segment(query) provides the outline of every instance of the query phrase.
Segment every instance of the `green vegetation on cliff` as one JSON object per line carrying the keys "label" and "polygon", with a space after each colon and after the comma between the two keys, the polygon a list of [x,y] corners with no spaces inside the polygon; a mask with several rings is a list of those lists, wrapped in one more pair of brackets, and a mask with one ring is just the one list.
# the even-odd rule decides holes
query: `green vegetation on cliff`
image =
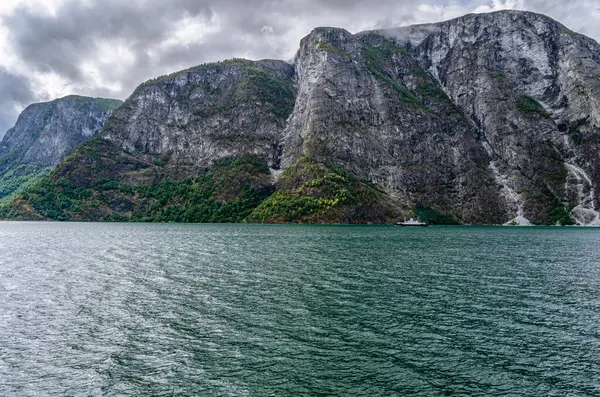
{"label": "green vegetation on cliff", "polygon": [[541,104],[534,99],[528,96],[521,96],[517,103],[517,108],[523,113],[531,115],[538,115],[548,119],[552,119],[550,115],[544,108]]}
{"label": "green vegetation on cliff", "polygon": [[250,221],[274,223],[381,223],[392,220],[394,216],[384,194],[372,186],[364,183],[337,166],[320,164],[305,156],[291,167],[285,170],[279,178],[277,191],[253,211],[249,217]]}
{"label": "green vegetation on cliff", "polygon": [[420,221],[435,225],[458,225],[461,223],[451,216],[446,214],[444,214],[429,208],[424,208],[418,207],[415,212]]}
{"label": "green vegetation on cliff", "polygon": [[10,202],[14,197],[16,195],[24,191],[37,183],[44,177],[50,173],[52,167],[41,167],[33,165],[23,164],[19,164],[8,168],[1,172],[0,173],[0,204],[5,204]]}
{"label": "green vegetation on cliff", "polygon": [[526,206],[534,208],[542,208],[544,212],[538,215],[539,221],[535,222],[536,224],[548,226],[560,225],[565,226],[570,226],[575,224],[575,222],[571,215],[570,210],[573,208],[568,208],[566,204],[558,200],[551,192],[546,189],[540,189],[540,191],[530,191],[527,196]]}
{"label": "green vegetation on cliff", "polygon": [[320,42],[314,47],[318,50],[326,51],[328,52],[332,52],[342,56],[343,57],[347,57],[348,59],[351,55],[347,52],[332,45],[325,42]]}
{"label": "green vegetation on cliff", "polygon": [[244,67],[245,73],[244,78],[239,87],[250,89],[260,101],[270,104],[273,108],[272,112],[275,116],[286,119],[293,110],[295,101],[295,94],[292,80],[287,80],[280,77],[273,73],[258,67],[248,65]]}
{"label": "green vegetation on cliff", "polygon": [[555,201],[551,210],[550,211],[549,217],[544,224],[547,225],[557,225],[568,226],[575,225],[575,222],[572,217],[569,210],[566,205],[558,201]]}
{"label": "green vegetation on cliff", "polygon": [[390,76],[387,65],[395,54],[402,54],[407,57],[407,51],[387,40],[381,40],[378,46],[370,45],[372,44],[362,43],[364,59],[366,64],[367,69],[374,77],[390,86],[396,91],[403,102],[413,105],[421,105],[419,99],[408,89]]}
{"label": "green vegetation on cliff", "polygon": [[262,159],[251,156],[225,158],[217,161],[211,169],[201,172],[191,179],[170,180],[168,166],[152,165],[130,167],[137,176],[150,172],[159,176],[155,183],[134,185],[116,181],[104,173],[94,173],[100,169],[114,169],[114,158],[118,158],[121,163],[125,162],[124,154],[116,155],[113,147],[99,139],[81,148],[54,172],[20,195],[12,202],[0,209],[0,216],[4,218],[105,221],[180,222],[258,222],[281,223],[382,223],[394,220],[395,214],[384,193],[350,175],[337,166],[320,164],[309,158],[304,158],[282,173],[274,191],[273,181],[266,163]]}
{"label": "green vegetation on cliff", "polygon": [[58,220],[133,221],[178,222],[242,222],[271,192],[269,170],[263,160],[252,157],[222,159],[212,169],[202,173],[195,178],[179,181],[163,180],[151,185],[132,186],[103,177],[85,184],[77,183],[58,173],[46,178],[23,194],[8,206],[3,208],[2,216],[12,218],[44,218]]}
{"label": "green vegetation on cliff", "polygon": [[[74,95],[66,97],[67,98],[72,98],[76,100],[75,108],[79,110],[88,110],[95,106],[107,111],[113,110],[117,108],[123,104],[123,102],[119,100],[114,99],[102,98],[92,98]],[[66,98],[61,98],[64,100]]]}

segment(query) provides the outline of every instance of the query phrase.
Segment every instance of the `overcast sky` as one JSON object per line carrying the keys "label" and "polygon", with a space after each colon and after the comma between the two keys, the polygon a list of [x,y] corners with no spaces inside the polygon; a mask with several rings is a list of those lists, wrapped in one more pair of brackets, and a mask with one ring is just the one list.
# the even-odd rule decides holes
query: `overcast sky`
{"label": "overcast sky", "polygon": [[356,32],[368,29],[441,21],[472,12],[486,12],[503,9],[531,10],[551,16],[574,30],[600,40],[600,0],[288,0],[0,0],[0,136],[13,125],[19,112],[28,104],[73,94],[125,99],[136,86],[147,79],[202,63],[234,57],[292,59],[300,39],[317,26],[337,26]]}

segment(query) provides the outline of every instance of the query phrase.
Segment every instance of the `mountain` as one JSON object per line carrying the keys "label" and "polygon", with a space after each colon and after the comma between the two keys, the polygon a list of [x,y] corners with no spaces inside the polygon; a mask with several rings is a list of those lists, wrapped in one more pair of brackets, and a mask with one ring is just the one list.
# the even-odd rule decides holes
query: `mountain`
{"label": "mountain", "polygon": [[598,128],[600,124],[600,47],[594,40],[578,34],[546,16],[527,12],[506,11],[489,14],[471,15],[438,24],[415,26],[378,32],[406,48],[422,67],[429,71],[451,98],[478,127],[481,141],[492,159],[489,165],[501,190],[501,194],[513,214],[517,214],[516,222],[526,222],[525,217],[537,222],[556,218],[567,209],[575,222],[582,224],[599,223],[594,194],[600,182],[600,136]]}
{"label": "mountain", "polygon": [[7,131],[0,145],[0,201],[8,201],[15,194],[34,184],[49,173],[51,169],[68,156],[80,144],[87,141],[100,132],[103,125],[112,111],[121,104],[121,101],[105,99],[74,96],[69,96],[49,102],[33,104],[27,107],[20,115],[14,127]]}
{"label": "mountain", "polygon": [[302,40],[293,65],[276,60],[252,61],[237,59],[205,65],[145,82],[110,117],[100,135],[81,146],[47,178],[25,192],[3,210],[8,217],[95,220],[300,222],[323,223],[381,223],[416,215],[433,223],[518,224],[600,224],[595,193],[600,183],[600,45],[545,16],[528,12],[503,11],[494,13],[470,15],[444,22],[352,34],[339,28],[317,28]]}

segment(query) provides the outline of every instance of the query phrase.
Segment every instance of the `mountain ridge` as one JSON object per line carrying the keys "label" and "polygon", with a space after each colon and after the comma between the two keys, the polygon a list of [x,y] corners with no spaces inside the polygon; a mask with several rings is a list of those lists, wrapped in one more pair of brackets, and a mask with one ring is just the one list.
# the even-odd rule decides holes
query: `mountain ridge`
{"label": "mountain ridge", "polygon": [[[202,65],[144,82],[109,119],[99,137],[86,144],[87,155],[98,154],[98,161],[82,156],[80,148],[43,182],[55,201],[45,199],[44,189],[33,189],[14,202],[6,213],[16,217],[104,220],[109,216],[124,220],[183,220],[222,221],[228,219],[213,214],[237,203],[235,220],[302,222],[382,223],[417,214],[459,223],[502,224],[600,224],[595,191],[600,183],[600,83],[593,78],[600,70],[600,46],[595,41],[573,32],[550,18],[530,12],[504,11],[486,14],[471,14],[444,22],[351,34],[342,28],[318,27],[303,39],[293,64],[275,60],[252,61],[237,59]],[[239,181],[224,195],[221,184],[203,185],[202,202],[212,215],[182,214],[189,208],[197,206],[192,192],[160,198],[148,196],[145,186],[191,181],[224,173]],[[119,188],[97,191],[84,181],[98,181],[91,165]],[[81,200],[71,194],[85,188],[91,196]],[[230,169],[247,169],[242,179]],[[263,168],[271,169],[269,178],[263,176]],[[279,168],[285,170],[283,180],[278,179]],[[370,207],[363,201],[374,200]]]}

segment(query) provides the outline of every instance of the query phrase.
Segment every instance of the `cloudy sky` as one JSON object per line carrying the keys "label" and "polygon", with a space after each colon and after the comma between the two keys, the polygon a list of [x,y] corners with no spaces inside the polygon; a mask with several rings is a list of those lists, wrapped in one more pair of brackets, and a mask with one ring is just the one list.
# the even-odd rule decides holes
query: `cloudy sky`
{"label": "cloudy sky", "polygon": [[71,94],[108,97],[125,99],[138,84],[150,78],[206,62],[235,57],[292,59],[301,38],[317,26],[341,26],[352,32],[370,29],[444,20],[472,12],[486,12],[503,9],[531,10],[549,15],[576,31],[600,40],[600,0],[295,0],[0,0],[0,137],[13,124],[19,112],[29,103],[47,100]]}

